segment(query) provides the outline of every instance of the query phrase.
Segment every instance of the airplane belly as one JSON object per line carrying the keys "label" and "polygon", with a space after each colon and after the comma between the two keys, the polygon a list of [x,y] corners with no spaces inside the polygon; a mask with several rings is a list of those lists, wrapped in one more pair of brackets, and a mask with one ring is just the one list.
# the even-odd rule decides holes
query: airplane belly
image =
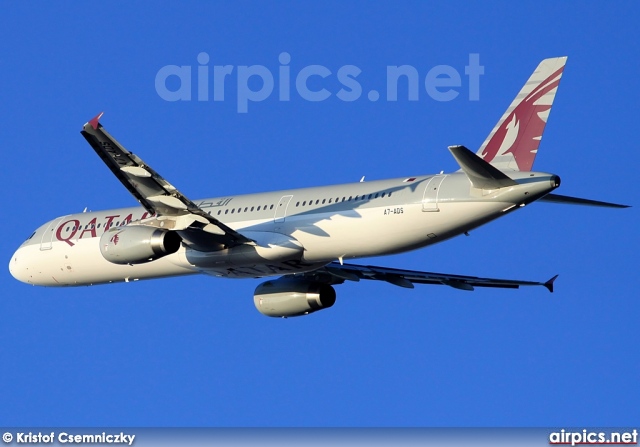
{"label": "airplane belly", "polygon": [[311,263],[302,261],[304,247],[295,239],[284,234],[266,231],[244,231],[243,234],[255,241],[255,245],[241,245],[226,249],[208,252],[193,250],[188,248],[181,256],[181,260],[201,272],[212,276],[238,278],[251,278],[273,276],[311,271],[322,266],[326,263]]}
{"label": "airplane belly", "polygon": [[358,217],[333,216],[329,219],[322,220],[310,227],[298,228],[291,234],[305,246],[304,260],[312,262],[386,255],[424,247],[439,242],[467,231],[502,215],[502,210],[509,204],[480,202],[439,203],[439,212],[424,212],[422,204],[415,204],[384,208],[370,208],[358,212]]}

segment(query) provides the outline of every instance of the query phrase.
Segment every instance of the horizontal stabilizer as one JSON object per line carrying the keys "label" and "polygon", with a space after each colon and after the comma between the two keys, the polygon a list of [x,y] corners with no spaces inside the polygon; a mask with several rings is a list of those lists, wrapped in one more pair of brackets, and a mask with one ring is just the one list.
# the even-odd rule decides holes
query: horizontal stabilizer
{"label": "horizontal stabilizer", "polygon": [[475,188],[484,189],[497,189],[518,184],[514,180],[463,146],[451,146],[448,148],[460,166],[462,170],[468,177]]}
{"label": "horizontal stabilizer", "polygon": [[631,206],[627,205],[619,204],[612,203],[579,198],[555,194],[547,194],[547,195],[537,200],[544,202],[567,204],[589,206],[603,207],[614,208],[627,208]]}

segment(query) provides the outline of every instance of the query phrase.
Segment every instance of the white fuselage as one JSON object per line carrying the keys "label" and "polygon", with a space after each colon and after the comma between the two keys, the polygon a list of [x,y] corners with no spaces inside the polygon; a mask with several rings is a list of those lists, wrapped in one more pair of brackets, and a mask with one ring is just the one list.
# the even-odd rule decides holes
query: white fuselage
{"label": "white fuselage", "polygon": [[314,270],[332,261],[398,253],[430,245],[463,233],[484,224],[542,196],[555,188],[550,182],[551,175],[543,173],[514,173],[517,186],[490,191],[473,188],[465,174],[458,172],[451,174],[379,181],[200,200],[195,203],[203,210],[235,230],[256,241],[256,246],[203,251],[183,245],[176,253],[142,264],[122,265],[111,263],[102,256],[100,249],[101,236],[110,228],[121,227],[149,216],[143,207],[138,207],[65,215],[42,225],[13,255],[9,267],[13,276],[24,282],[36,285],[57,286],[85,285],[144,279],[196,273],[235,278],[275,276]]}

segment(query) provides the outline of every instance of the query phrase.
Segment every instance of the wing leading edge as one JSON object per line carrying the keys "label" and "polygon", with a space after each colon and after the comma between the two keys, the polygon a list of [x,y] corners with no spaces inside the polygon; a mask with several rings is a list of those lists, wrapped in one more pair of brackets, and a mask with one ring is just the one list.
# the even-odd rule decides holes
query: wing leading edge
{"label": "wing leading edge", "polygon": [[418,271],[398,269],[374,266],[366,266],[333,262],[321,269],[304,275],[314,276],[317,281],[333,284],[340,284],[347,280],[356,281],[363,279],[384,281],[397,286],[408,288],[413,288],[415,284],[426,284],[445,285],[462,290],[473,291],[475,287],[506,288],[516,289],[522,286],[543,286],[551,293],[554,289],[554,282],[558,276],[558,274],[545,282],[526,281],[489,278]]}
{"label": "wing leading edge", "polygon": [[[154,219],[164,221],[162,227],[179,231],[188,245],[191,239],[193,248],[208,249],[216,245],[230,247],[243,244],[254,244],[252,240],[230,228],[201,209],[161,176],[141,159],[121,146],[99,123],[102,112],[84,125],[81,133],[98,155],[120,181],[147,211],[155,216]],[[151,220],[145,224],[153,225],[157,222]]]}

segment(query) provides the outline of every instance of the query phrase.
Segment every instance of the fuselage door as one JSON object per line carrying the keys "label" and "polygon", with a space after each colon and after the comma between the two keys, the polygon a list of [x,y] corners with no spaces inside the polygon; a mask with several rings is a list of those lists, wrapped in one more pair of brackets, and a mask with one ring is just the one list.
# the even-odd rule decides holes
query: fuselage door
{"label": "fuselage door", "polygon": [[44,231],[41,240],[40,250],[50,250],[52,247],[52,243],[55,236],[55,232],[58,226],[61,222],[66,216],[62,217],[50,222],[46,229]]}
{"label": "fuselage door", "polygon": [[275,211],[274,222],[277,223],[284,222],[285,220],[287,208],[293,196],[292,195],[282,196],[277,206]]}
{"label": "fuselage door", "polygon": [[428,182],[426,186],[422,202],[422,210],[428,212],[435,212],[439,211],[438,204],[438,196],[441,185],[446,175],[436,175],[431,178]]}

